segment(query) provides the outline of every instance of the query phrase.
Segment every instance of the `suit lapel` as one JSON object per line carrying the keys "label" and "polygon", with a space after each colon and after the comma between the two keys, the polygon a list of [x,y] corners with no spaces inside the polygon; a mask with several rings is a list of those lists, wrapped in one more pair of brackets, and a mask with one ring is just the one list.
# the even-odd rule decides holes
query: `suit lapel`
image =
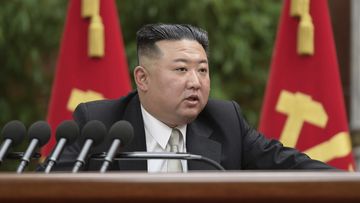
{"label": "suit lapel", "polygon": [[[134,129],[134,137],[132,141],[123,149],[124,152],[145,151],[146,151],[146,147],[145,134],[144,125],[141,111],[139,98],[137,94],[129,101],[129,102],[127,106],[125,111],[124,110],[123,120],[129,121],[132,125]],[[120,170],[137,170],[146,171],[147,169],[147,161],[145,160],[123,160],[119,162],[119,166]]]}
{"label": "suit lapel", "polygon": [[[207,122],[203,122],[203,119],[199,118],[190,124],[188,124],[186,141],[187,149],[188,153],[200,155],[211,159],[219,163],[221,159],[221,144],[214,140],[209,138],[214,134],[213,130]],[[217,170],[209,164],[197,161],[188,161],[188,166],[189,170]]]}

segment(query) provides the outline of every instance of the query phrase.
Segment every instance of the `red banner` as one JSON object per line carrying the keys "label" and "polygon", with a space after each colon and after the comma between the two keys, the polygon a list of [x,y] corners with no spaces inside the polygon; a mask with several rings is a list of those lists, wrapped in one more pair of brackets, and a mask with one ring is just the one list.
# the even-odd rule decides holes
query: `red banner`
{"label": "red banner", "polygon": [[[344,102],[331,24],[326,0],[317,0],[309,1],[309,12],[303,17],[290,17],[290,8],[292,3],[302,1],[292,1],[286,0],[282,12],[272,59],[271,69],[261,115],[259,130],[269,137],[278,139],[286,146],[294,147],[314,158],[325,162],[340,169],[353,170],[355,166],[353,157]],[[313,23],[313,44],[306,44],[305,46],[313,46],[313,53],[300,53],[299,48],[305,44],[299,44],[304,36],[304,30],[300,24],[306,18],[308,24]],[[305,33],[306,41],[311,43],[311,31],[306,27]]]}
{"label": "red banner", "polygon": [[103,48],[103,56],[99,57],[90,57],[88,51],[90,44],[88,37],[89,37],[91,17],[84,18],[81,14],[82,5],[85,1],[75,0],[71,0],[69,4],[66,22],[61,44],[56,70],[55,80],[53,84],[52,93],[48,110],[48,115],[47,119],[52,128],[52,137],[50,142],[43,150],[44,155],[48,154],[52,148],[55,142],[55,129],[61,121],[72,118],[72,113],[78,103],[88,101],[109,98],[117,98],[128,93],[131,89],[131,85],[121,32],[117,12],[116,5],[113,0],[99,1],[96,28],[103,27],[103,30],[98,29],[94,39],[99,40],[100,44],[95,44]]}

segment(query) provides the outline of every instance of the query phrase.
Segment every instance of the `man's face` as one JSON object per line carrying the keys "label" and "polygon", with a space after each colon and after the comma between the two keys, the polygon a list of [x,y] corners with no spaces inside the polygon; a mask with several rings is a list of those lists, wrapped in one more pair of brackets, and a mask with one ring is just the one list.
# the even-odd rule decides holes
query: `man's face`
{"label": "man's face", "polygon": [[208,62],[206,53],[202,46],[196,40],[164,40],[155,42],[160,51],[157,57],[147,60],[146,65],[144,68],[147,73],[147,82],[145,85],[143,101],[142,102],[145,109],[155,117],[169,126],[173,127],[186,124],[195,119],[205,106],[208,100],[210,88],[210,83]]}

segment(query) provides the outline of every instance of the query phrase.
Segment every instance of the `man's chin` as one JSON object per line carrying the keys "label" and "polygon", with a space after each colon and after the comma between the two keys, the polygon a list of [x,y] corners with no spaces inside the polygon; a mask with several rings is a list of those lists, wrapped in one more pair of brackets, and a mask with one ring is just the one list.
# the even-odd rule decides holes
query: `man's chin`
{"label": "man's chin", "polygon": [[189,112],[187,113],[182,116],[184,119],[183,119],[186,124],[187,124],[195,120],[199,114],[201,112],[197,111],[195,112]]}

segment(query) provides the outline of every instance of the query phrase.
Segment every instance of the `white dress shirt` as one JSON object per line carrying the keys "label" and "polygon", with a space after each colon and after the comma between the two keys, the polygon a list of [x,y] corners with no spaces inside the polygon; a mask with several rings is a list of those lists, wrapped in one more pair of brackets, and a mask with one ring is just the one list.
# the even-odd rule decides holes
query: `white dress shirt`
{"label": "white dress shirt", "polygon": [[[147,152],[167,152],[166,149],[172,130],[173,129],[165,124],[154,117],[144,109],[141,104],[141,109],[143,118],[145,131],[146,145]],[[148,168],[148,172],[152,173],[161,172],[167,172],[167,164],[168,160],[164,159],[148,159],[147,162]],[[186,133],[187,125],[175,127],[180,131],[182,135],[182,139],[180,139],[179,148],[179,152],[186,152]],[[187,172],[187,160],[181,160],[182,168],[183,168],[183,172]]]}

